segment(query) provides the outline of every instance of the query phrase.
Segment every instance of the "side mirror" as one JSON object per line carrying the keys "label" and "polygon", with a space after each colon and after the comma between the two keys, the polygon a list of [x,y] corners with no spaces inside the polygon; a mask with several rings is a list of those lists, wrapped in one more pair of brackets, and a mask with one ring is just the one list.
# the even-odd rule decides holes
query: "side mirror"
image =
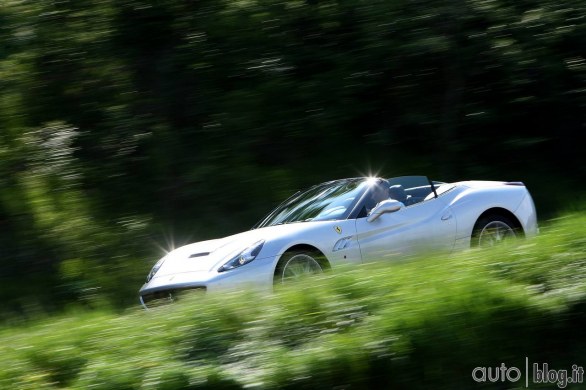
{"label": "side mirror", "polygon": [[371,211],[367,219],[368,222],[372,222],[380,217],[382,214],[387,213],[395,212],[402,208],[403,204],[397,200],[389,199],[381,202],[374,207]]}

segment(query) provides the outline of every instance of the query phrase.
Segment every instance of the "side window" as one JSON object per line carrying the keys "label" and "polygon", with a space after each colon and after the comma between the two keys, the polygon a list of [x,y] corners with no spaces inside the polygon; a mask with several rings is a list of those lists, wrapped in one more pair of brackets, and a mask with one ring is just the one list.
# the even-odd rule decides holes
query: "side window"
{"label": "side window", "polygon": [[431,199],[435,196],[431,187],[431,185],[427,184],[429,185],[415,187],[406,189],[405,191],[408,195],[408,203],[406,203],[406,206],[412,205]]}
{"label": "side window", "polygon": [[[406,207],[414,205],[433,198],[435,195],[431,183],[427,177],[423,176],[406,176],[402,177],[392,178],[388,180],[390,184],[389,192],[391,198],[402,202]],[[434,184],[437,187],[440,183]]]}

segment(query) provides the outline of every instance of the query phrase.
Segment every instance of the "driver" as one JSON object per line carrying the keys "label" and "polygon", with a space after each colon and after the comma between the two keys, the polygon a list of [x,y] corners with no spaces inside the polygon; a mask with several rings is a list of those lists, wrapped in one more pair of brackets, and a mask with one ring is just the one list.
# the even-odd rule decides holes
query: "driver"
{"label": "driver", "polygon": [[389,199],[389,181],[382,179],[377,179],[370,189],[369,197],[367,199],[365,203],[366,211],[368,215],[372,209],[379,203],[384,200]]}

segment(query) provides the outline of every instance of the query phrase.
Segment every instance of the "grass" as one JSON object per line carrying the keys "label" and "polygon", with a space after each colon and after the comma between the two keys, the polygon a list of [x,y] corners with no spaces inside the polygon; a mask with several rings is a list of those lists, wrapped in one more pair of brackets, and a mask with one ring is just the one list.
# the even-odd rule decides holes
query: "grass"
{"label": "grass", "polygon": [[63,388],[86,389],[130,389],[353,388],[445,389],[462,388],[522,388],[525,382],[484,384],[474,382],[470,375],[475,366],[496,367],[502,364],[523,368],[526,356],[533,362],[547,362],[553,368],[570,370],[573,363],[583,366],[586,351],[586,216],[574,214],[554,221],[543,229],[539,237],[495,250],[472,250],[450,256],[431,256],[402,264],[374,264],[342,269],[266,294],[251,291],[187,298],[180,303],[146,312],[137,307],[121,315],[97,311],[80,311],[4,328],[0,332],[0,388],[23,389]]}

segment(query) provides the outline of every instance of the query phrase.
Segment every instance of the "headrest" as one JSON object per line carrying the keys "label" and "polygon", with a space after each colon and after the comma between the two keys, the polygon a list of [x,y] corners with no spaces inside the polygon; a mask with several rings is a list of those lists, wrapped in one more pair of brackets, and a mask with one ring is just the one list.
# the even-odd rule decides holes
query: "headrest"
{"label": "headrest", "polygon": [[407,196],[404,189],[402,185],[398,184],[390,187],[389,186],[389,191],[390,197],[401,202],[405,202],[407,198]]}

